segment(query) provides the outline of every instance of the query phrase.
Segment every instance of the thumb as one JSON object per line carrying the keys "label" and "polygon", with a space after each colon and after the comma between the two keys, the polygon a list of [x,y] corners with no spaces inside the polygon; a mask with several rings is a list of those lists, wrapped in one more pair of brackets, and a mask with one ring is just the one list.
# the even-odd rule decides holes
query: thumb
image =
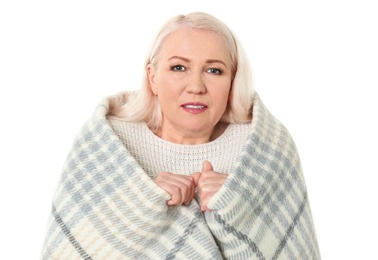
{"label": "thumb", "polygon": [[201,173],[200,172],[196,172],[192,174],[192,178],[194,179],[195,185],[196,187],[198,184],[199,178],[201,177]]}
{"label": "thumb", "polygon": [[204,162],[202,166],[202,172],[207,171],[213,171],[213,169],[212,164],[208,161],[204,161]]}

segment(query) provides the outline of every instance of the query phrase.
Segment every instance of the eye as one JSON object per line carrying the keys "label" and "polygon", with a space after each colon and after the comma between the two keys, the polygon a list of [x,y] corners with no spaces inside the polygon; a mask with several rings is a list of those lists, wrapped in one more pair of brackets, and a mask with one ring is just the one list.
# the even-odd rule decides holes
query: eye
{"label": "eye", "polygon": [[211,74],[221,75],[222,73],[223,72],[219,69],[214,68],[210,68],[206,71]]}
{"label": "eye", "polygon": [[185,71],[186,70],[184,66],[180,65],[174,65],[176,66],[172,66],[171,69],[171,70],[176,71]]}

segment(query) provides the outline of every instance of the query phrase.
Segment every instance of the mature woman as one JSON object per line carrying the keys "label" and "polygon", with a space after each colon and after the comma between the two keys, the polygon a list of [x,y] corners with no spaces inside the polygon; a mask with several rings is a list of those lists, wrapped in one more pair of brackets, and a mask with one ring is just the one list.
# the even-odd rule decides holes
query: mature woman
{"label": "mature woman", "polygon": [[96,112],[79,133],[67,160],[53,203],[42,259],[263,259],[320,259],[307,193],[296,148],[286,128],[270,114],[252,88],[249,66],[240,44],[227,26],[217,19],[205,13],[192,13],[174,17],[165,24],[155,39],[145,64],[146,73],[142,89],[132,93],[124,92],[105,99],[97,108]]}

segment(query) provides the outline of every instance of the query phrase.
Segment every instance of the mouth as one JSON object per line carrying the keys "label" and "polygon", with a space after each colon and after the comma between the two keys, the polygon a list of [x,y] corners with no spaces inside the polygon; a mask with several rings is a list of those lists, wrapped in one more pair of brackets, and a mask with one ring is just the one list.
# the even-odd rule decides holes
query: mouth
{"label": "mouth", "polygon": [[205,110],[208,107],[205,104],[196,102],[192,102],[190,103],[186,103],[181,105],[182,108],[186,111],[190,113],[199,113]]}
{"label": "mouth", "polygon": [[202,105],[185,105],[182,107],[190,109],[203,109],[206,107]]}

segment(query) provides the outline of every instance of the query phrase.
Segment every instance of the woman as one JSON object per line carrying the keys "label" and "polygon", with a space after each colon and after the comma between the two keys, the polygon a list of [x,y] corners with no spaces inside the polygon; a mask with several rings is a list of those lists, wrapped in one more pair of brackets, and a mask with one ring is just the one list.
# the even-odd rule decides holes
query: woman
{"label": "woman", "polygon": [[78,135],[67,161],[54,200],[46,239],[41,259],[279,259],[320,259],[307,193],[296,148],[286,128],[269,113],[251,86],[250,69],[240,44],[230,30],[221,21],[205,13],[192,13],[185,16],[176,16],[165,24],[155,39],[145,64],[146,72],[142,90],[132,93],[125,92],[105,99]]}

